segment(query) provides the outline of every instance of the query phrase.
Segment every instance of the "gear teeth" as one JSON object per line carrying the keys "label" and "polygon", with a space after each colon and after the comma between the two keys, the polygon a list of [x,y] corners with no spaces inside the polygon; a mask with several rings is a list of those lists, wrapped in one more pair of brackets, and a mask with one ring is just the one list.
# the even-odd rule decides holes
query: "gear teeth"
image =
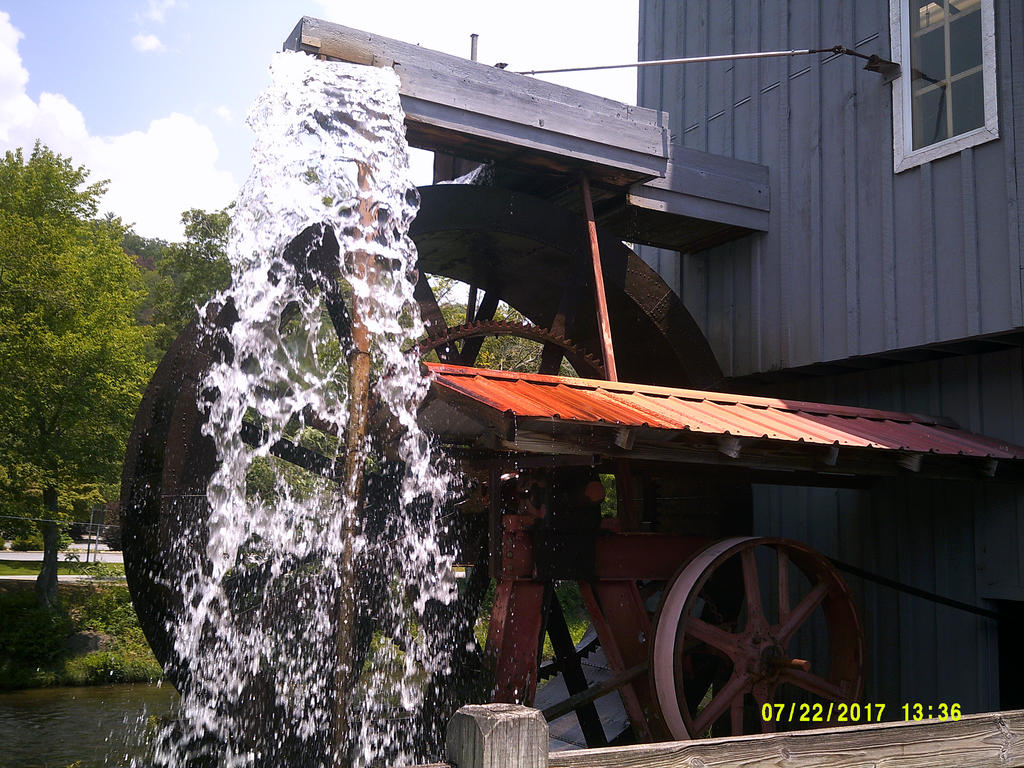
{"label": "gear teeth", "polygon": [[451,327],[444,333],[436,335],[429,335],[419,343],[420,354],[424,355],[445,345],[458,341],[481,336],[514,336],[545,344],[550,343],[560,348],[580,376],[605,379],[605,369],[600,359],[571,340],[555,332],[530,323],[491,320],[474,322]]}

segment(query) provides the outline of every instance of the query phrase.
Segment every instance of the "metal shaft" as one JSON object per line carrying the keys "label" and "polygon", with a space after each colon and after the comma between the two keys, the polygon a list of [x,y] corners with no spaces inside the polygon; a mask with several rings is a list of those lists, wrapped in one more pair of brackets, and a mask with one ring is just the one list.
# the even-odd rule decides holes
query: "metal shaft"
{"label": "metal shaft", "polygon": [[777,57],[788,57],[829,52],[838,54],[845,53],[864,56],[841,46],[834,46],[829,48],[813,49],[798,49],[782,51],[755,52],[700,56],[668,59],[652,60],[618,64],[537,70],[515,72],[519,74],[530,75],[588,71],[629,68],[633,68],[679,64],[768,58]]}

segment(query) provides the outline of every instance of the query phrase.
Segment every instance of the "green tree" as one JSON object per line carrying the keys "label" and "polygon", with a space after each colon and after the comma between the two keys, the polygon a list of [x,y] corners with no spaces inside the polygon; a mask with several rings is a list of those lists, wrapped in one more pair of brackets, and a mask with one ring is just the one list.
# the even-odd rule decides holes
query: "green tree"
{"label": "green tree", "polygon": [[[136,324],[135,312],[143,291],[139,271],[121,246],[126,229],[115,217],[96,218],[105,183],[87,183],[88,171],[37,143],[26,162],[21,150],[6,153],[0,163],[0,372],[0,496],[6,509],[24,517],[56,521],[69,518],[76,499],[113,497],[126,441],[143,387],[153,369],[144,354],[149,330]],[[42,525],[46,552],[37,588],[41,602],[52,603],[56,593],[57,524],[48,521]]]}
{"label": "green tree", "polygon": [[155,356],[160,357],[180,331],[194,318],[197,308],[206,303],[216,292],[227,288],[231,279],[230,265],[225,253],[231,216],[227,210],[209,212],[198,209],[190,209],[181,216],[185,231],[185,242],[168,244],[161,241],[144,241],[136,246],[138,250],[127,249],[142,256],[151,255],[153,264],[151,273],[144,272],[150,285],[149,296],[144,307],[148,309],[148,316],[143,318],[155,327]]}

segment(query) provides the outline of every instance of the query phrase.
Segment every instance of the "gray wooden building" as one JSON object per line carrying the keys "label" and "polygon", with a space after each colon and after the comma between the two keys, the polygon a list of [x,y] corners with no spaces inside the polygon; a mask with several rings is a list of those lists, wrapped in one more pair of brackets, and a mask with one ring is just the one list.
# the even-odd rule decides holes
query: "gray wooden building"
{"label": "gray wooden building", "polygon": [[[641,68],[637,103],[669,112],[673,143],[764,165],[770,173],[769,230],[693,253],[643,249],[641,254],[677,290],[709,340],[731,390],[944,415],[969,429],[1024,444],[1024,292],[1022,286],[1024,227],[1018,190],[1024,183],[1024,3],[1014,0],[640,0],[640,59],[843,45],[898,62],[903,73],[890,84],[855,57],[834,54]],[[755,532],[802,539],[838,560],[903,586],[852,576],[868,639],[867,702],[960,703],[965,713],[1024,706],[1024,676],[1020,660],[1024,574],[1024,490],[995,482],[915,480],[911,468],[904,479],[845,489],[757,486],[755,493]],[[905,591],[918,589],[988,611],[986,616]]]}

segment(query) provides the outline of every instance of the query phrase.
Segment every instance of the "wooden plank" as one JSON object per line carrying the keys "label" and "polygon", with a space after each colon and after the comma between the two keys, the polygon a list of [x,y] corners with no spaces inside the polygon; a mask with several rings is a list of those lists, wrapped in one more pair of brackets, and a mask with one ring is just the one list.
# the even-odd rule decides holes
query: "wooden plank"
{"label": "wooden plank", "polygon": [[418,125],[446,121],[446,127],[482,140],[476,150],[506,157],[510,145],[548,152],[557,157],[571,151],[571,159],[596,166],[591,175],[603,179],[600,168],[608,169],[613,177],[639,179],[663,175],[665,169],[668,140],[667,116],[660,112],[615,101],[410,44],[305,16],[285,42],[285,48],[315,53],[333,59],[368,65],[393,66],[401,80],[402,104],[406,112],[410,144],[422,138],[430,149],[464,151],[464,146],[442,146],[446,132],[418,131]]}
{"label": "wooden plank", "polygon": [[825,766],[837,768],[938,768],[1019,768],[1024,765],[1024,711],[1017,711],[966,716],[958,721],[884,724],[753,736],[727,739],[713,739],[553,753],[548,760],[551,768],[680,768],[694,766],[732,768],[750,765],[801,768]]}

